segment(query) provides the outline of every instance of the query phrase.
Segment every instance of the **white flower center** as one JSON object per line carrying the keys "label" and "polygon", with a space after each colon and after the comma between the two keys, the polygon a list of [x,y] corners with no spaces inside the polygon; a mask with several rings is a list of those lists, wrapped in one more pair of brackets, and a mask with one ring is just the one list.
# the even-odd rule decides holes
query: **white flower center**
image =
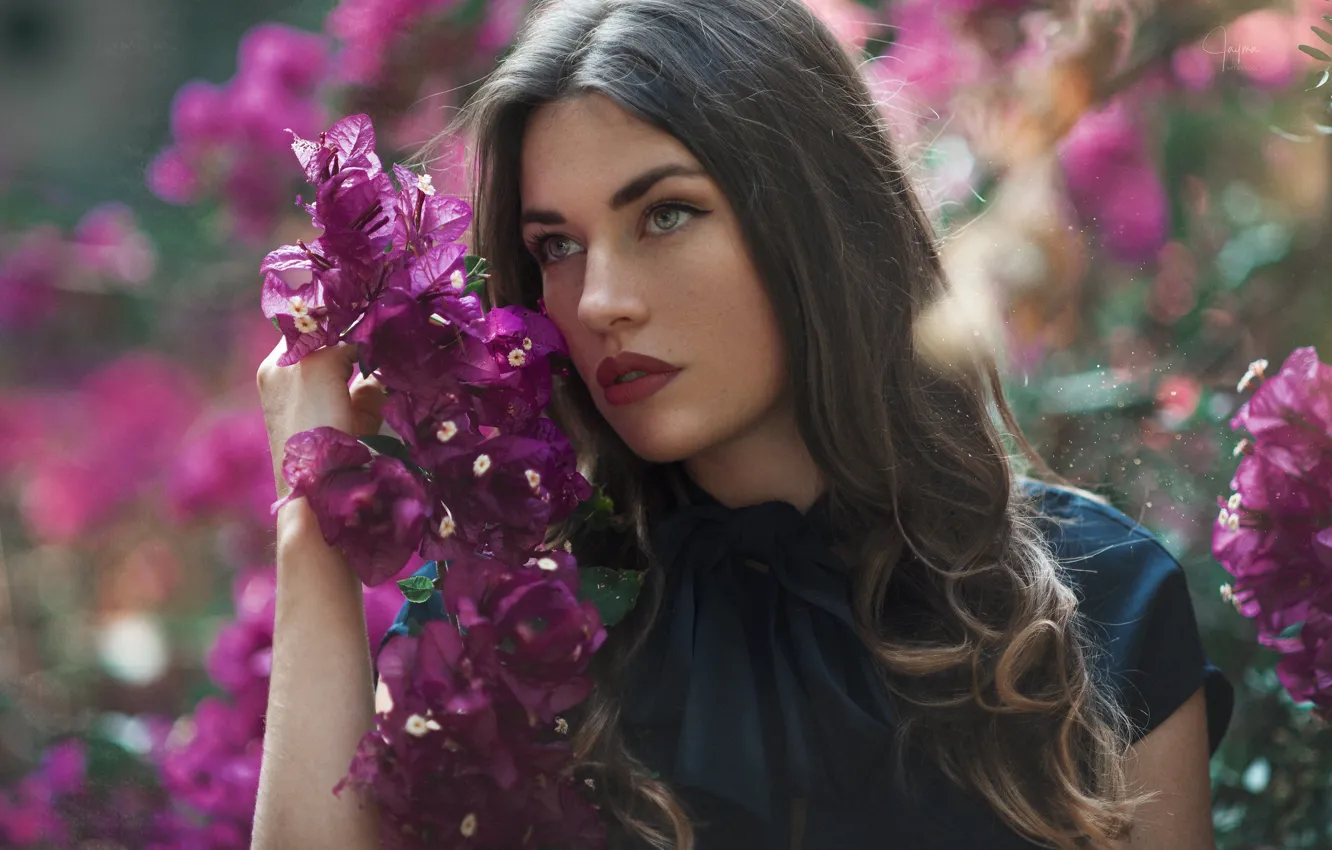
{"label": "white flower center", "polygon": [[539,487],[541,483],[541,475],[534,470],[529,469],[525,471],[525,475],[531,489],[535,492]]}
{"label": "white flower center", "polygon": [[548,558],[542,558],[538,560],[537,564],[540,569],[547,571],[553,571],[558,569],[558,564],[554,559]]}
{"label": "white flower center", "polygon": [[415,737],[422,737],[429,731],[426,719],[420,715],[414,714],[407,719],[405,726],[405,731],[409,734]]}
{"label": "white flower center", "polygon": [[532,340],[526,336],[523,340],[522,345],[523,349],[530,351],[533,346]]}
{"label": "white flower center", "polygon": [[307,314],[296,316],[294,323],[297,330],[303,334],[313,333],[317,330],[319,326],[317,321]]}
{"label": "white flower center", "polygon": [[1235,493],[1228,499],[1228,506],[1232,512],[1240,509],[1242,499],[1241,494]]}
{"label": "white flower center", "polygon": [[458,427],[454,421],[449,420],[441,423],[436,432],[437,439],[442,443],[446,443],[452,439],[458,432]]}
{"label": "white flower center", "polygon": [[515,349],[508,354],[508,361],[511,366],[520,367],[524,365],[526,361],[526,355],[524,351],[520,349]]}
{"label": "white flower center", "polygon": [[460,290],[464,288],[466,280],[465,276],[461,270],[455,270],[450,277],[450,282],[454,289]]}
{"label": "white flower center", "polygon": [[310,309],[304,299],[300,296],[291,296],[288,300],[289,307],[292,315],[296,317],[307,315]]}
{"label": "white flower center", "polygon": [[487,454],[481,454],[475,460],[473,466],[473,472],[476,477],[480,477],[486,473],[491,466],[492,461]]}
{"label": "white flower center", "polygon": [[460,825],[460,831],[463,836],[470,838],[475,834],[477,827],[477,817],[473,812],[465,816]]}
{"label": "white flower center", "polygon": [[436,195],[436,190],[432,184],[432,178],[429,174],[418,176],[417,187],[424,195],[431,196]]}
{"label": "white flower center", "polygon": [[456,524],[452,516],[450,515],[444,517],[441,521],[438,529],[440,537],[448,539],[456,532]]}
{"label": "white flower center", "polygon": [[556,726],[555,728],[558,734],[567,735],[569,731],[569,723],[562,717],[556,717]]}

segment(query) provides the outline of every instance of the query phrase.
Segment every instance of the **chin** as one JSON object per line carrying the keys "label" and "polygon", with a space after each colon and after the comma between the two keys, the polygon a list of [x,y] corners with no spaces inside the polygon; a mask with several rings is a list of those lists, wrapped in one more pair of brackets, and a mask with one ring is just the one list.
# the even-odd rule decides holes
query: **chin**
{"label": "chin", "polygon": [[712,443],[694,424],[681,421],[680,417],[658,414],[657,415],[624,417],[624,421],[608,420],[627,447],[638,457],[650,463],[665,464],[684,460],[698,453]]}

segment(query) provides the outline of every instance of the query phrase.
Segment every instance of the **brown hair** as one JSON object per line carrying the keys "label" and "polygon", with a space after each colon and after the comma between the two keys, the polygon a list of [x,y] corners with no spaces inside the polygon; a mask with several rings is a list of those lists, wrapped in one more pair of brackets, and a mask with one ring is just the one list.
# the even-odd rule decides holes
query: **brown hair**
{"label": "brown hair", "polygon": [[[687,146],[732,203],[781,325],[800,432],[827,480],[830,505],[853,567],[855,619],[897,709],[898,753],[917,747],[958,784],[982,796],[1014,831],[1056,848],[1099,844],[1127,833],[1136,799],[1126,786],[1127,719],[1096,678],[1076,600],[1037,526],[1035,506],[1017,485],[1018,466],[1029,462],[1054,477],[1025,439],[1005,401],[992,356],[974,351],[946,369],[920,352],[918,318],[948,293],[931,229],[906,178],[878,109],[848,54],[799,0],[554,0],[537,4],[510,52],[467,104],[452,130],[474,135],[476,251],[492,263],[495,302],[535,305],[542,272],[521,244],[519,172],[526,121],[539,105],[596,91]],[[627,546],[599,554],[598,563],[648,570],[642,597],[594,660],[597,689],[576,715],[575,746],[617,828],[659,847],[692,848],[695,839],[688,814],[666,782],[653,778],[626,746],[619,727],[621,675],[656,619],[665,581],[649,550],[649,529],[677,500],[671,479],[678,465],[652,465],[636,457],[598,414],[585,385],[574,372],[560,381],[551,413],[575,442],[586,476],[602,485],[631,523]],[[881,616],[889,595],[909,600],[920,616],[906,620]],[[990,407],[1026,455],[1011,458]]]}

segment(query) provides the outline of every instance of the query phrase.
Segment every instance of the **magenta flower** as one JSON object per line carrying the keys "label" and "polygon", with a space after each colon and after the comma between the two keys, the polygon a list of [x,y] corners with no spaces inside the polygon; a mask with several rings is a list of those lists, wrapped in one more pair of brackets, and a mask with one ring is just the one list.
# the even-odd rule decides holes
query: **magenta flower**
{"label": "magenta flower", "polygon": [[[475,650],[494,655],[492,636],[481,622],[464,637],[449,622],[427,622],[419,638],[398,638],[385,647],[379,658],[380,678],[394,698],[390,709],[376,716],[376,729],[366,736],[340,789],[351,784],[372,789],[378,802],[384,846],[411,848],[498,848],[547,845],[571,832],[604,842],[604,832],[591,806],[576,793],[560,793],[574,782],[560,771],[570,757],[569,743],[551,728],[534,729],[525,722],[507,722],[487,691],[486,679],[473,675],[487,667],[469,655]],[[448,788],[430,806],[421,806],[418,788]]]}
{"label": "magenta flower", "polygon": [[211,416],[194,426],[182,442],[176,462],[169,475],[167,493],[170,504],[179,519],[190,519],[206,514],[220,514],[267,526],[272,524],[270,507],[276,497],[271,469],[267,434],[262,414],[257,410],[227,412]]}
{"label": "magenta flower", "polygon": [[157,258],[156,251],[145,235],[139,230],[132,210],[123,204],[113,203],[97,207],[86,214],[75,228],[73,246],[78,263],[88,272],[110,278],[125,284],[136,285],[145,283],[155,271]]}
{"label": "magenta flower", "polygon": [[246,34],[239,47],[237,73],[221,87],[198,81],[186,84],[177,94],[172,109],[173,142],[149,166],[147,180],[154,193],[169,203],[193,203],[206,191],[220,191],[237,234],[250,240],[268,234],[289,197],[288,183],[296,173],[289,161],[287,127],[305,133],[323,123],[323,111],[315,91],[328,69],[327,43],[322,36],[275,24],[261,24]]}
{"label": "magenta flower", "polygon": [[1277,374],[1264,381],[1259,389],[1238,411],[1231,421],[1232,429],[1244,428],[1257,440],[1266,458],[1289,474],[1332,482],[1332,408],[1332,368],[1320,362],[1314,348],[1304,347],[1293,351]]}
{"label": "magenta flower", "polygon": [[1232,429],[1246,428],[1253,437],[1242,441],[1236,452],[1244,454],[1230,487],[1236,492],[1222,502],[1213,535],[1213,555],[1235,578],[1235,584],[1221,588],[1224,596],[1258,625],[1258,641],[1282,654],[1277,675],[1295,700],[1312,703],[1323,717],[1332,717],[1332,459],[1332,369],[1321,363],[1312,347],[1295,350],[1277,374],[1266,379],[1266,361],[1256,361],[1239,385],[1241,392],[1259,380],[1261,384],[1232,420]]}
{"label": "magenta flower", "polygon": [[326,29],[343,43],[336,64],[340,78],[349,83],[367,85],[377,83],[382,76],[388,55],[397,39],[411,31],[415,24],[425,16],[456,5],[460,0],[344,0],[326,17]]}
{"label": "magenta flower", "polygon": [[401,189],[397,198],[397,210],[394,238],[395,247],[401,251],[409,251],[416,256],[421,256],[433,246],[452,244],[464,234],[471,222],[472,213],[470,205],[458,198],[437,193],[428,174],[421,176],[400,165],[394,165],[393,170]]}
{"label": "magenta flower", "polygon": [[458,623],[468,631],[488,622],[500,649],[498,674],[514,699],[523,706],[532,725],[552,722],[556,713],[565,711],[586,699],[592,684],[584,675],[591,657],[607,637],[594,604],[577,600],[579,578],[575,560],[565,552],[542,552],[523,569],[495,571],[485,559],[458,559],[451,564],[444,583],[445,598],[457,608]]}
{"label": "magenta flower", "polygon": [[219,699],[209,697],[200,702],[191,718],[182,719],[169,741],[160,768],[163,785],[173,800],[214,822],[232,824],[248,840],[257,794],[262,748],[262,717],[243,712]]}
{"label": "magenta flower", "polygon": [[1120,97],[1102,110],[1084,115],[1059,145],[1059,154],[1071,200],[1083,221],[1095,224],[1100,230],[1106,247],[1112,255],[1131,263],[1147,262],[1156,256],[1168,237],[1168,206],[1164,187],[1146,148],[1141,132],[1124,97]]}
{"label": "magenta flower", "polygon": [[458,456],[431,470],[442,500],[448,507],[464,538],[481,544],[502,560],[523,555],[542,541],[548,525],[562,521],[576,506],[565,501],[564,495],[580,485],[569,480],[577,462],[569,457],[571,450],[568,446],[525,437],[500,435],[480,444],[472,451]]}
{"label": "magenta flower", "polygon": [[26,232],[15,247],[5,255],[0,255],[0,328],[8,326],[20,326],[42,321],[53,313],[57,304],[57,287],[64,272],[64,244],[59,230],[52,225],[40,225]]}
{"label": "magenta flower", "polygon": [[273,513],[289,501],[304,495],[330,473],[343,469],[363,467],[371,461],[371,452],[367,447],[349,435],[330,427],[320,427],[293,435],[285,444],[282,469],[284,478],[292,491],[273,506]]}
{"label": "magenta flower", "polygon": [[364,583],[370,586],[382,584],[397,575],[420,544],[426,523],[431,513],[426,490],[421,480],[398,459],[381,455],[373,458],[367,469],[343,469],[329,474],[306,493],[319,520],[324,537],[331,544],[340,546]]}
{"label": "magenta flower", "polygon": [[296,288],[290,287],[274,269],[299,268],[300,259],[275,257],[279,252],[272,252],[264,262],[265,276],[261,299],[264,316],[273,321],[286,339],[287,349],[279,359],[278,365],[285,366],[295,363],[311,352],[323,347],[335,345],[338,339],[336,330],[330,327],[329,312],[324,302],[323,285],[318,278]]}

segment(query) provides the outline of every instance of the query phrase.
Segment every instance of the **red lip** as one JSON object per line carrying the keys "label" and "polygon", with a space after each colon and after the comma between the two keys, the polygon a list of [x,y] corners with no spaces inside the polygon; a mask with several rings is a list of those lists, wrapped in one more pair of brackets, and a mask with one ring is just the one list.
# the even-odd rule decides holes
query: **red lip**
{"label": "red lip", "polygon": [[655,358],[633,352],[622,352],[615,356],[603,359],[597,368],[596,379],[602,388],[607,388],[613,385],[618,377],[630,372],[641,371],[650,374],[648,375],[680,371],[678,367]]}

